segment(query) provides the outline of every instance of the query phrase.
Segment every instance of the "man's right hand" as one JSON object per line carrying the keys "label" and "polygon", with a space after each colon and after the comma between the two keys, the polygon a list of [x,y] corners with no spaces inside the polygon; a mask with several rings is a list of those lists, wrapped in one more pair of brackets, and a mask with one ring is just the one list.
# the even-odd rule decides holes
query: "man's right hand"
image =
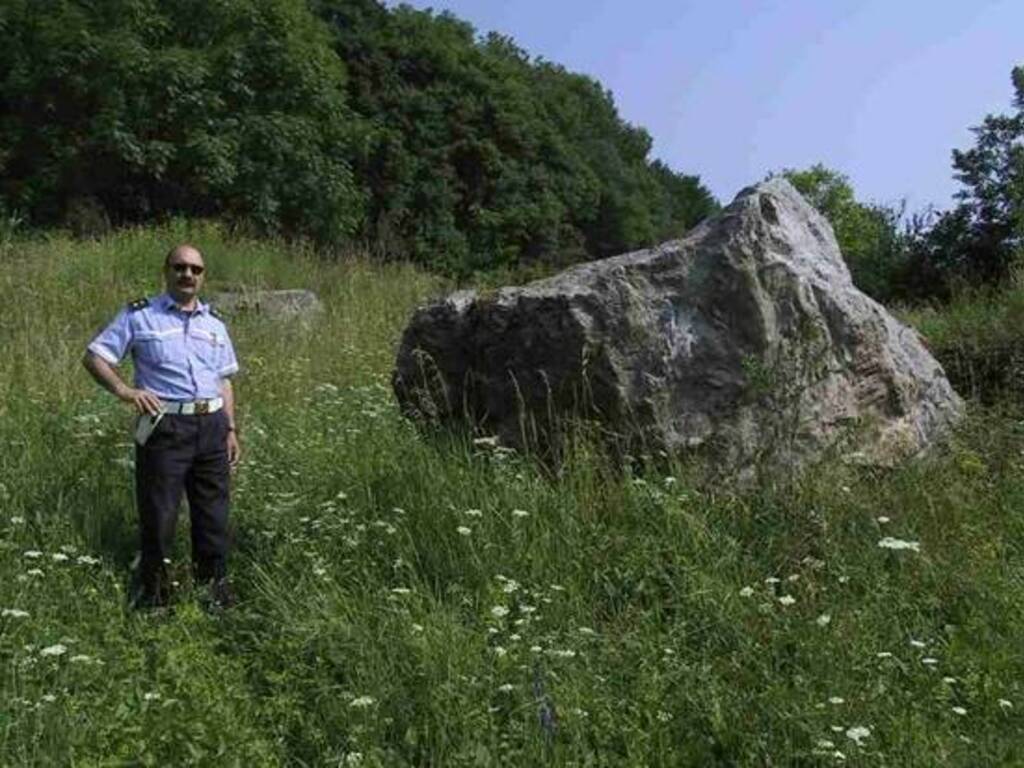
{"label": "man's right hand", "polygon": [[143,389],[127,388],[117,396],[124,402],[132,404],[139,414],[147,413],[152,416],[156,416],[163,409],[163,402],[153,393]]}

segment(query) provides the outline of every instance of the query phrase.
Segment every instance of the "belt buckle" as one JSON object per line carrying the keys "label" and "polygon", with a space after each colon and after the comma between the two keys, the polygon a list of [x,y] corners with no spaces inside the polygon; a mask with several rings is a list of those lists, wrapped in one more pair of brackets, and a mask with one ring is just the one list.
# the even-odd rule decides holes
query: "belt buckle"
{"label": "belt buckle", "polygon": [[209,412],[209,401],[204,400],[202,401],[197,401],[195,404],[195,413],[199,415],[206,414]]}

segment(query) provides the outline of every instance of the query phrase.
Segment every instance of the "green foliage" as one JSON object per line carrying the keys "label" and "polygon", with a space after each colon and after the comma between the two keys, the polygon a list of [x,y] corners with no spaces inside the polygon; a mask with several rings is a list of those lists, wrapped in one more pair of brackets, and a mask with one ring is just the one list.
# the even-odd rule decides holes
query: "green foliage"
{"label": "green foliage", "polygon": [[593,80],[544,62],[533,62],[511,40],[495,34],[480,40],[471,26],[450,15],[387,7],[374,0],[226,0],[222,2],[130,0],[12,0],[0,10],[0,198],[38,224],[62,223],[78,235],[92,236],[115,224],[144,221],[170,214],[219,215],[254,223],[260,230],[308,237],[324,245],[370,242],[381,256],[410,259],[458,275],[539,262],[554,266],[618,252],[682,234],[716,206],[699,181],[647,160],[650,137],[620,119],[610,96]]}
{"label": "green foliage", "polygon": [[[1013,511],[1024,505],[1024,412],[1003,401],[997,409],[974,408],[964,428],[929,460],[885,471],[839,465],[819,467],[796,484],[739,491],[725,482],[698,490],[679,466],[671,475],[615,473],[586,445],[577,445],[563,473],[551,478],[527,457],[460,442],[430,443],[400,416],[387,387],[394,346],[411,308],[443,286],[410,266],[326,263],[279,241],[231,240],[221,228],[175,221],[159,229],[130,229],[96,241],[18,241],[0,278],[4,294],[29,298],[29,311],[0,314],[0,618],[0,765],[414,765],[775,765],[1010,766],[1024,763],[1024,657],[1019,651],[1024,609],[1024,523]],[[203,246],[212,282],[317,289],[326,311],[308,328],[238,318],[230,326],[243,363],[237,384],[244,459],[233,481],[233,573],[242,604],[224,615],[206,615],[188,576],[188,530],[180,530],[171,568],[181,581],[169,616],[126,611],[124,588],[137,538],[131,491],[130,415],[91,382],[78,362],[87,339],[126,299],[159,286],[159,263],[167,243],[182,240]],[[879,548],[886,536],[919,543],[920,552]],[[859,745],[846,732],[857,725],[869,729]],[[1003,330],[1021,333],[1009,312]]]}
{"label": "green foliage", "polygon": [[1016,112],[1010,115],[989,115],[974,129],[975,145],[967,150],[953,150],[954,175],[963,186],[957,195],[961,202],[949,211],[928,211],[913,217],[904,234],[904,247],[908,266],[905,292],[911,297],[948,299],[959,294],[964,286],[1006,285],[1020,263],[1024,248],[1024,67],[1016,67],[1012,73]]}
{"label": "green foliage", "polygon": [[1015,113],[1008,115],[987,115],[981,125],[972,129],[975,135],[975,145],[966,151],[953,150],[953,163],[957,180],[965,187],[957,194],[962,202],[954,214],[956,238],[948,245],[958,260],[961,273],[973,282],[998,283],[1006,280],[1014,263],[1024,253],[1024,67],[1016,67],[1012,73]]}
{"label": "green foliage", "polygon": [[963,287],[952,296],[941,312],[925,307],[910,312],[906,318],[924,334],[930,349],[942,366],[957,392],[989,404],[1008,402],[1024,404],[1024,313],[1024,282],[1018,272],[1009,286],[1002,289],[987,287]]}
{"label": "green foliage", "polygon": [[362,200],[346,158],[359,137],[358,123],[344,102],[344,68],[327,46],[324,28],[299,4],[282,0],[154,3],[149,0],[98,0],[89,4],[67,0],[13,0],[2,9],[0,67],[4,108],[0,116],[0,167],[0,195],[40,224],[63,221],[69,212],[97,205],[117,223],[145,220],[169,212],[246,216],[267,230],[307,234],[325,240],[352,234],[360,221]]}
{"label": "green foliage", "polygon": [[593,80],[544,61],[533,62],[510,38],[494,34],[478,40],[472,27],[449,14],[434,15],[403,6],[389,12],[373,0],[321,0],[313,6],[332,29],[336,51],[348,68],[351,105],[374,124],[368,151],[356,163],[357,174],[371,190],[366,235],[389,254],[399,254],[460,275],[484,268],[513,268],[522,263],[541,261],[557,265],[618,252],[681,234],[715,208],[714,200],[695,178],[677,175],[661,164],[647,162],[650,137],[620,120],[609,94]]}

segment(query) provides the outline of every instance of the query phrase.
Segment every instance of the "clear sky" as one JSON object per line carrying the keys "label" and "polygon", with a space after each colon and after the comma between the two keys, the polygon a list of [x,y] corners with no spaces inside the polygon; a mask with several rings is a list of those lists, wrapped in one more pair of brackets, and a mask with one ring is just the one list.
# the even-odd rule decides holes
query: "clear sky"
{"label": "clear sky", "polygon": [[972,146],[971,128],[988,113],[1012,111],[1011,68],[1024,62],[1024,0],[701,0],[412,0],[412,7],[448,10],[474,25],[481,34],[494,30],[509,36],[528,52],[594,77],[611,91],[623,119],[646,128],[653,138],[653,154],[676,170],[697,175],[722,202],[729,202],[740,188],[784,167],[804,168],[819,161],[848,175],[859,200],[891,203],[906,197],[912,211],[930,203],[947,208],[958,185],[952,177],[951,149]]}

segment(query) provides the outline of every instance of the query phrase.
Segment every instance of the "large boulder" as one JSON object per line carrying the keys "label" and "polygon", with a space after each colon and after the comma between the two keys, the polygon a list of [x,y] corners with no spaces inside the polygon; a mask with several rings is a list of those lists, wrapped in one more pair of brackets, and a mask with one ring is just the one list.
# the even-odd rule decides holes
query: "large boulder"
{"label": "large boulder", "polygon": [[493,292],[460,291],[416,311],[402,337],[393,378],[395,394],[407,415],[444,424],[466,424],[511,446],[545,450],[557,448],[566,422],[593,421],[613,443],[633,453],[704,451],[729,472],[799,466],[830,452],[858,461],[888,465],[923,451],[957,420],[963,405],[918,334],[854,287],[829,223],[785,180],[776,178],[742,191],[733,203],[680,239],[652,248],[574,267],[552,278]]}

